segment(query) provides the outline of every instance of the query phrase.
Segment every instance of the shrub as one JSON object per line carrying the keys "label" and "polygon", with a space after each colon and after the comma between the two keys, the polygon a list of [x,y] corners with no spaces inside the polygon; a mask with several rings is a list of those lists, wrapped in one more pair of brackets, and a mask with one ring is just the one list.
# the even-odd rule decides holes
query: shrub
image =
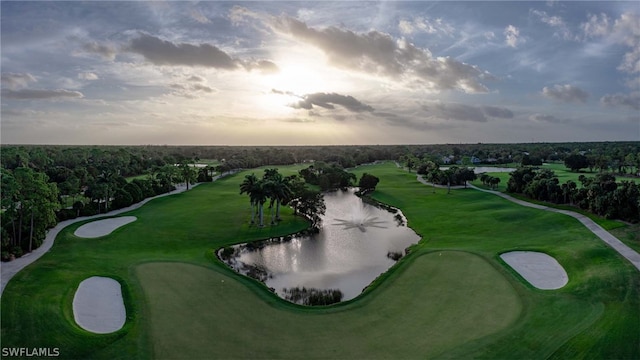
{"label": "shrub", "polygon": [[328,305],[340,302],[342,300],[343,296],[342,292],[338,289],[328,289],[302,288],[296,287],[294,288],[284,288],[285,298],[287,300],[295,303],[309,306],[320,305]]}
{"label": "shrub", "polygon": [[20,257],[24,254],[23,249],[19,246],[15,246],[11,248],[11,252],[16,258]]}

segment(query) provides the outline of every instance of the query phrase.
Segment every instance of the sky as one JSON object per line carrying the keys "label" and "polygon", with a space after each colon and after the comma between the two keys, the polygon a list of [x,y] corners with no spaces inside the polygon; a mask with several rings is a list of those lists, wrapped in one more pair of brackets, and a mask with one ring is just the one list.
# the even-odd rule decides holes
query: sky
{"label": "sky", "polygon": [[564,142],[595,141],[640,141],[640,5],[636,2],[519,1],[375,2],[346,1],[328,2],[119,1],[115,2],[1,1],[1,91],[0,143],[6,144],[311,145]]}

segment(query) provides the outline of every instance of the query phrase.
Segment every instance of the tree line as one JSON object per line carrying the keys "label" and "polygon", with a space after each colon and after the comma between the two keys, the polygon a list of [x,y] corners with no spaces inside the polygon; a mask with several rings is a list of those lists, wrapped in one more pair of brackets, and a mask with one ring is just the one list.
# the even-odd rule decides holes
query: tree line
{"label": "tree line", "polygon": [[[525,152],[518,157],[520,168],[511,173],[507,186],[507,192],[520,194],[532,199],[560,204],[568,204],[607,218],[618,219],[634,223],[640,221],[638,210],[640,206],[639,187],[634,181],[616,181],[616,174],[640,177],[640,152],[635,153],[640,148],[640,143],[601,144],[597,143],[590,148],[580,145],[586,151],[560,147],[556,149],[565,152],[541,153],[535,155]],[[464,184],[477,178],[473,170],[458,164],[480,165],[484,163],[478,158],[476,164],[470,164],[471,157],[455,161],[456,157],[434,157],[427,153],[417,156],[413,153],[408,153],[398,157],[398,162],[410,171],[414,170],[424,176],[425,180],[434,184],[451,186]],[[555,173],[548,169],[538,169],[535,165],[542,165],[543,161],[551,158],[564,162],[565,166],[575,172],[580,172],[584,169],[600,171],[596,175],[591,177],[581,174],[579,178],[579,183],[569,180],[562,184]],[[480,181],[495,190],[500,183],[500,178],[480,173]],[[449,166],[445,160],[457,163]]]}
{"label": "tree line", "polygon": [[[94,215],[129,206],[146,198],[172,191],[177,183],[184,182],[187,186],[196,181],[210,181],[215,170],[209,167],[196,170],[193,166],[194,159],[186,159],[164,158],[158,153],[150,152],[142,146],[132,153],[125,148],[107,147],[3,147],[1,177],[2,188],[1,197],[0,258],[5,261],[18,257],[40,246],[46,235],[46,231],[61,221],[77,217]],[[127,182],[126,176],[147,175]]]}
{"label": "tree line", "polygon": [[303,216],[311,221],[312,229],[318,230],[321,220],[320,215],[324,215],[325,209],[324,199],[321,192],[312,189],[306,186],[304,180],[297,175],[293,175],[284,177],[279,173],[278,169],[273,168],[269,169],[265,169],[262,178],[258,178],[254,173],[245,176],[244,180],[240,185],[240,194],[248,194],[251,207],[251,224],[255,224],[257,219],[258,226],[264,227],[264,206],[267,201],[269,202],[270,224],[275,226],[280,220],[280,205],[290,205],[294,210],[294,214]]}
{"label": "tree line", "polygon": [[614,175],[607,173],[599,173],[592,177],[583,175],[579,176],[580,187],[575,181],[569,180],[561,184],[557,176],[552,170],[544,169],[539,170],[529,167],[522,167],[511,173],[507,186],[508,192],[521,194],[533,199],[555,203],[572,205],[607,218],[618,219],[634,223],[640,222],[640,188],[634,181],[625,181],[617,182]]}
{"label": "tree line", "polygon": [[[247,175],[239,186],[241,194],[246,194],[249,198],[251,210],[251,217],[250,224],[265,227],[264,214],[265,204],[269,211],[270,225],[276,225],[280,220],[280,205],[289,205],[294,211],[294,215],[299,215],[308,219],[311,223],[311,230],[317,232],[321,223],[321,215],[324,215],[326,209],[323,192],[331,190],[344,189],[355,185],[356,176],[348,172],[337,164],[328,164],[321,162],[302,169],[296,175],[284,176],[280,174],[277,168],[266,168],[261,179],[253,173]],[[373,191],[380,180],[371,174],[364,173],[358,183],[361,193]]]}

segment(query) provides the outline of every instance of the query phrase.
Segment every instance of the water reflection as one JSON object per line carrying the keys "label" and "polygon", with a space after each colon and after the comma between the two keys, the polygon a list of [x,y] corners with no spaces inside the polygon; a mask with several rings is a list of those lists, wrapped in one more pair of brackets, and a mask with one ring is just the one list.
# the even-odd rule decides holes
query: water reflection
{"label": "water reflection", "polygon": [[301,287],[323,289],[339,289],[344,294],[343,301],[354,298],[377,277],[395,263],[390,254],[403,254],[407,247],[418,242],[420,238],[409,228],[398,223],[393,213],[365,203],[350,190],[325,193],[326,213],[323,217],[323,226],[320,233],[310,236],[294,238],[290,241],[270,243],[255,249],[238,245],[234,256],[226,262],[238,271],[245,267],[264,269],[268,275],[264,281],[266,285],[272,288],[283,298],[285,288]]}

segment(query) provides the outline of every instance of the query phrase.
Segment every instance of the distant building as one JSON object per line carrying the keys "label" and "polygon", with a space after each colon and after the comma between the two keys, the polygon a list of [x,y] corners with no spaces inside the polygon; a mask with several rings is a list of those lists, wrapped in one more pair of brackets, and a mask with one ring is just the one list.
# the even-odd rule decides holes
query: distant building
{"label": "distant building", "polygon": [[453,154],[448,156],[446,156],[442,157],[442,160],[443,164],[451,164],[454,158]]}

